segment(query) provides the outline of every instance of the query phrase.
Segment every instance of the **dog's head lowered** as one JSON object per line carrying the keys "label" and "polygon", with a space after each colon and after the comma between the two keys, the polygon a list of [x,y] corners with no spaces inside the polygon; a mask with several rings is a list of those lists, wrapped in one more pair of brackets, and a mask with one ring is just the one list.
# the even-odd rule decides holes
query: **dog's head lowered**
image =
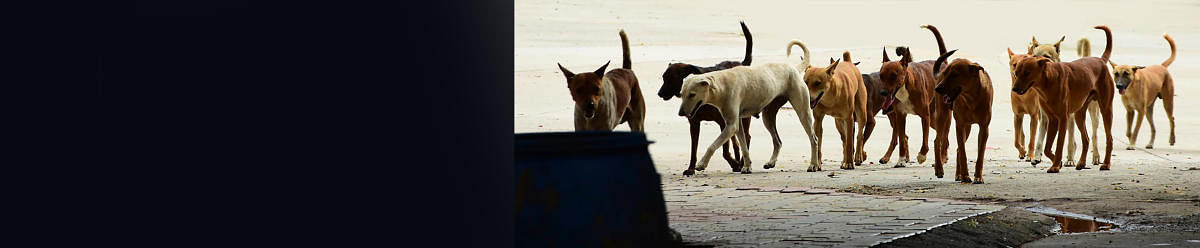
{"label": "dog's head lowered", "polygon": [[879,77],[882,84],[879,92],[870,92],[870,94],[880,94],[883,98],[881,109],[885,114],[890,112],[896,100],[895,98],[896,92],[910,80],[909,77],[908,64],[912,62],[912,57],[908,47],[896,47],[896,53],[902,58],[898,61],[892,61],[888,58],[886,48],[883,51],[883,61],[879,73]]}
{"label": "dog's head lowered", "polygon": [[984,70],[980,65],[965,59],[956,59],[949,63],[945,71],[939,70],[940,65],[951,55],[958,50],[952,50],[940,56],[934,66],[935,92],[939,94],[942,98],[943,102],[946,106],[953,107],[953,103],[968,84],[978,84],[979,80],[979,72]]}
{"label": "dog's head lowered", "polygon": [[1031,56],[1023,58],[1016,62],[1015,68],[1013,71],[1014,81],[1012,91],[1020,95],[1024,95],[1030,89],[1034,86],[1040,84],[1044,85],[1049,78],[1056,77],[1046,68],[1052,63],[1051,59],[1044,57]]}
{"label": "dog's head lowered", "polygon": [[717,85],[713,82],[713,78],[706,74],[699,74],[695,75],[690,75],[684,78],[680,94],[682,99],[678,115],[690,118],[695,115],[699,108],[705,104],[711,104],[710,99],[719,89]]}
{"label": "dog's head lowered", "polygon": [[826,68],[817,68],[813,67],[807,68],[804,76],[804,80],[810,93],[810,108],[816,108],[821,99],[830,85],[834,83],[834,74],[837,67],[841,62],[840,60],[834,62]]}
{"label": "dog's head lowered", "polygon": [[559,64],[558,66],[563,73],[567,80],[569,90],[572,97],[575,102],[575,107],[583,113],[586,118],[593,118],[596,113],[596,105],[600,100],[603,93],[602,89],[603,77],[606,68],[611,61],[602,66],[594,72],[586,72],[578,74],[573,73]]}
{"label": "dog's head lowered", "polygon": [[697,74],[701,74],[700,69],[696,66],[684,63],[673,63],[668,65],[662,76],[663,84],[658,91],[658,95],[665,101],[669,100],[673,96],[678,97],[682,88],[683,79],[689,75]]}
{"label": "dog's head lowered", "polygon": [[1061,44],[1065,39],[1064,35],[1058,42],[1051,44],[1039,44],[1035,37],[1033,38],[1029,48],[1030,50],[1029,54],[1033,56],[1045,57],[1055,62],[1061,62],[1059,54],[1061,50]]}
{"label": "dog's head lowered", "polygon": [[1110,60],[1109,62],[1113,69],[1113,77],[1115,85],[1118,90],[1119,94],[1124,94],[1126,90],[1134,81],[1133,79],[1138,71],[1145,68],[1144,66],[1122,65],[1117,64]]}

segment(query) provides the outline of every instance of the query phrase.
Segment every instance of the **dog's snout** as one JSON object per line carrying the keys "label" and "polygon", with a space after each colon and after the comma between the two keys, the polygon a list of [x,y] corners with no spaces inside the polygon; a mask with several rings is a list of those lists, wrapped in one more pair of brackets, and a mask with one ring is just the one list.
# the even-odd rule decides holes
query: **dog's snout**
{"label": "dog's snout", "polygon": [[887,96],[889,92],[886,90],[881,90],[880,93],[883,96]]}
{"label": "dog's snout", "polygon": [[1013,87],[1012,90],[1014,92],[1015,92],[1019,93],[1020,91],[1017,87]]}

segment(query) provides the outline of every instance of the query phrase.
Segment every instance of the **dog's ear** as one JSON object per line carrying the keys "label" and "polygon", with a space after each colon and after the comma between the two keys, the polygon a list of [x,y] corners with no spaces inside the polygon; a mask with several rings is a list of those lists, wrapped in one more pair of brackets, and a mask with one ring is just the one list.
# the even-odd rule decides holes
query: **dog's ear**
{"label": "dog's ear", "polygon": [[694,65],[688,65],[686,68],[687,72],[688,72],[691,74],[702,74],[700,68]]}
{"label": "dog's ear", "polygon": [[1011,50],[1011,48],[1006,48],[1008,55],[1010,58],[1015,55]]}
{"label": "dog's ear", "polygon": [[1135,66],[1137,67],[1133,67],[1132,70],[1135,74],[1138,70],[1146,68],[1143,66]]}
{"label": "dog's ear", "polygon": [[908,47],[898,47],[896,53],[897,51],[897,55],[902,56],[899,62],[901,63],[902,67],[907,68],[908,64],[912,62],[912,56],[911,52]]}
{"label": "dog's ear", "polygon": [[570,71],[562,66],[559,62],[558,65],[559,69],[563,72],[563,74],[568,80],[572,78],[575,74]]}
{"label": "dog's ear", "polygon": [[611,63],[611,60],[607,62],[605,64],[595,71],[593,72],[598,76],[602,76],[606,70],[607,66]]}
{"label": "dog's ear", "polygon": [[829,59],[831,64],[835,62],[834,58],[832,57]]}
{"label": "dog's ear", "polygon": [[1026,55],[1032,55],[1034,51],[1034,48],[1038,46],[1036,39],[1036,37],[1034,37],[1033,40],[1033,42],[1028,46]]}
{"label": "dog's ear", "polygon": [[1032,39],[1030,46],[1031,47],[1035,47],[1039,45],[1038,41],[1036,40],[1036,36],[1033,36]]}
{"label": "dog's ear", "polygon": [[833,75],[837,66],[840,64],[840,61],[833,61],[830,66],[827,67],[825,71],[827,73],[825,74]]}
{"label": "dog's ear", "polygon": [[882,62],[885,63],[890,62],[890,58],[888,56],[886,49],[886,47],[884,47],[883,50],[883,55]]}
{"label": "dog's ear", "polygon": [[1111,60],[1108,61],[1110,65],[1113,69],[1117,69],[1115,68],[1118,67],[1118,64],[1114,62]]}
{"label": "dog's ear", "polygon": [[854,62],[853,64],[856,66],[860,64],[862,62]]}
{"label": "dog's ear", "polygon": [[975,62],[973,62],[969,64],[969,68],[974,72],[983,71],[984,69],[982,66]]}
{"label": "dog's ear", "polygon": [[1060,46],[1061,48],[1061,43],[1065,40],[1065,36],[1063,36],[1058,42],[1054,44],[1055,49],[1056,53],[1061,53]]}

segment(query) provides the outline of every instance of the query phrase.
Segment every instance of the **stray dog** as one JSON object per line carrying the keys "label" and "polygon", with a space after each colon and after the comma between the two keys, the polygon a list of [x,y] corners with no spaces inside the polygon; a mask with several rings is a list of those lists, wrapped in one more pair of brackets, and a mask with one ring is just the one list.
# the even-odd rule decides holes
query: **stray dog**
{"label": "stray dog", "polygon": [[[813,123],[809,105],[809,90],[802,85],[802,73],[790,65],[781,63],[773,63],[764,65],[742,66],[696,75],[691,75],[685,78],[681,93],[682,99],[679,111],[680,116],[690,117],[699,111],[701,106],[710,105],[719,110],[726,124],[717,140],[711,145],[696,167],[697,170],[703,170],[717,147],[729,141],[734,134],[745,134],[739,130],[747,128],[740,124],[739,118],[747,118],[763,112],[762,119],[773,139],[774,150],[770,160],[763,168],[774,168],[782,143],[776,131],[776,115],[783,102],[790,102],[809,137],[812,153],[816,155],[818,146],[811,127]],[[751,174],[751,163],[749,149],[741,149],[741,160],[743,164],[740,173]],[[809,172],[819,168],[819,158],[813,156],[810,161]],[[744,143],[748,138],[733,139],[738,146],[746,147]],[[805,62],[809,60],[806,55]]]}
{"label": "stray dog", "polygon": [[[1019,153],[1019,158],[1029,162],[1034,165],[1040,163],[1046,130],[1048,124],[1048,120],[1041,108],[1039,101],[1041,92],[1035,89],[1031,89],[1030,91],[1023,95],[1014,92],[1010,92],[1011,105],[1014,116],[1014,127],[1016,131],[1014,144]],[[1018,62],[1025,58],[1031,57],[1030,54],[1014,54],[1011,49],[1007,49],[1009,58],[1010,72],[1010,76],[1014,86],[1016,83],[1015,68]],[[1028,149],[1026,149],[1025,141],[1025,132],[1023,126],[1023,120],[1026,115],[1030,116],[1029,129]]]}
{"label": "stray dog", "polygon": [[[992,114],[991,110],[993,94],[992,83],[988,74],[980,65],[965,59],[956,59],[947,65],[945,71],[941,71],[940,65],[951,55],[958,50],[954,50],[940,56],[934,66],[936,87],[934,91],[941,96],[942,102],[946,107],[940,115],[944,116],[952,113],[956,127],[957,152],[956,163],[956,181],[967,183],[983,184],[982,171],[990,121]],[[971,124],[979,125],[977,152],[974,179],[970,179],[965,148],[965,143],[970,134]],[[942,163],[935,161],[935,175],[941,178],[943,174]]]}
{"label": "stray dog", "polygon": [[[1066,38],[1064,35],[1059,41],[1053,44],[1039,44],[1036,37],[1032,38],[1029,55],[1049,58],[1054,62],[1061,62],[1060,56],[1061,44]],[[1097,133],[1099,117],[1099,107],[1097,102],[1092,102],[1088,104],[1088,113],[1091,117],[1092,125],[1091,143],[1093,164],[1099,164],[1099,148],[1096,137]],[[1068,115],[1067,138],[1068,143],[1066,157],[1066,165],[1071,166],[1074,162],[1074,153],[1076,149],[1076,143],[1074,139],[1076,125],[1073,125],[1075,116],[1073,113]],[[1090,42],[1085,38],[1081,38],[1078,43],[1077,52],[1080,58],[1090,56]],[[1084,126],[1080,125],[1079,128],[1081,135],[1086,135],[1083,130],[1085,130]],[[1030,161],[1035,165],[1041,161],[1039,160]]]}
{"label": "stray dog", "polygon": [[[934,87],[933,69],[935,60],[929,60],[918,62],[913,62],[912,54],[907,47],[898,47],[895,52],[902,57],[897,61],[892,61],[888,58],[885,48],[883,60],[880,70],[880,78],[883,84],[882,90],[870,93],[884,95],[883,110],[891,118],[892,106],[900,96],[901,88],[904,88],[907,95],[906,100],[900,100],[910,106],[904,106],[905,110],[898,113],[896,118],[892,118],[893,140],[900,141],[900,160],[895,167],[903,167],[903,163],[909,163],[907,139],[905,133],[905,115],[914,114],[921,118],[922,132],[921,148],[917,158],[918,163],[924,163],[929,148],[927,142],[929,133],[930,117],[930,104]],[[933,34],[938,45],[940,55],[946,53],[945,44],[937,28],[931,25],[922,25],[921,27],[930,30]],[[881,165],[887,163],[895,146],[895,141],[880,161]]]}
{"label": "stray dog", "polygon": [[[1149,142],[1144,148],[1153,149],[1156,132],[1153,120],[1153,106],[1156,98],[1163,99],[1163,106],[1170,123],[1170,134],[1168,142],[1172,147],[1175,143],[1175,123],[1173,115],[1174,101],[1174,86],[1173,79],[1166,68],[1176,59],[1176,48],[1175,43],[1169,35],[1165,34],[1163,36],[1171,47],[1171,56],[1159,65],[1143,66],[1121,65],[1109,61],[1113,69],[1113,74],[1116,88],[1121,95],[1121,99],[1126,108],[1127,126],[1126,135],[1129,141],[1129,146],[1126,150],[1133,150],[1141,125],[1143,117],[1149,122],[1151,133]],[[1129,127],[1133,126],[1135,110],[1137,114],[1136,120],[1137,124],[1131,133]]]}
{"label": "stray dog", "polygon": [[623,56],[622,67],[605,73],[608,62],[593,72],[586,72],[578,74],[573,73],[559,64],[558,65],[566,78],[571,95],[575,103],[574,114],[575,131],[590,131],[594,130],[611,131],[619,124],[629,122],[630,130],[641,133],[644,129],[645,107],[644,99],[636,76],[631,69],[632,65],[627,36],[622,29],[619,33],[622,42]]}
{"label": "stray dog", "polygon": [[[657,93],[665,102],[673,97],[680,97],[680,91],[683,83],[683,79],[689,75],[698,74],[727,69],[739,66],[751,66],[752,36],[744,22],[739,22],[746,40],[746,47],[744,59],[740,62],[734,61],[724,61],[712,67],[701,67],[684,63],[670,63],[662,75],[663,84]],[[689,166],[682,174],[686,176],[695,174],[696,150],[698,145],[700,122],[705,121],[712,121],[717,123],[720,128],[724,129],[725,122],[719,111],[711,106],[705,105],[689,119],[691,140],[691,150]],[[722,154],[734,172],[739,172],[743,163],[730,155],[728,147],[736,142],[731,141],[722,145]],[[748,145],[750,137],[748,129],[742,129],[747,140],[743,143]],[[749,126],[751,119],[748,117],[741,120],[743,126]],[[740,153],[738,145],[733,145],[734,154]]]}
{"label": "stray dog", "polygon": [[[1012,90],[1022,96],[1032,88],[1037,88],[1042,94],[1039,102],[1049,118],[1049,133],[1045,141],[1052,144],[1045,147],[1045,151],[1054,163],[1046,172],[1057,173],[1062,165],[1062,151],[1067,125],[1066,120],[1068,114],[1074,112],[1078,117],[1086,113],[1086,104],[1090,101],[1097,101],[1104,121],[1107,142],[1105,158],[1100,170],[1108,170],[1111,164],[1112,139],[1111,134],[1112,110],[1112,97],[1115,92],[1114,86],[1108,82],[1112,80],[1106,64],[1111,56],[1112,42],[1111,30],[1105,26],[1095,26],[1106,33],[1106,47],[1101,57],[1084,57],[1071,62],[1056,62],[1044,57],[1027,57],[1018,62],[1016,68],[1013,72],[1017,78]],[[1082,170],[1086,164],[1086,156],[1081,156],[1075,169]],[[1075,125],[1083,126],[1084,118],[1076,118]],[[1083,144],[1087,144],[1088,135],[1081,135]],[[1083,146],[1083,153],[1086,154],[1088,147]],[[1057,144],[1052,142],[1057,137]],[[1053,146],[1055,152],[1050,152]]]}
{"label": "stray dog", "polygon": [[[864,144],[863,131],[868,118],[866,109],[867,93],[860,73],[856,66],[851,61],[849,52],[844,52],[842,61],[836,61],[824,68],[811,67],[808,61],[809,50],[799,41],[793,40],[788,47],[789,56],[792,45],[798,45],[804,50],[805,59],[800,68],[805,69],[804,80],[811,98],[808,104],[812,109],[817,139],[816,149],[813,154],[814,158],[820,161],[820,151],[823,141],[822,134],[823,118],[827,115],[833,116],[843,143],[843,160],[840,168],[848,170],[854,169],[854,165],[860,165],[865,158],[862,148]],[[821,171],[819,164],[815,169],[810,167],[809,171]],[[854,139],[857,131],[858,140]],[[856,129],[855,123],[860,124]]]}

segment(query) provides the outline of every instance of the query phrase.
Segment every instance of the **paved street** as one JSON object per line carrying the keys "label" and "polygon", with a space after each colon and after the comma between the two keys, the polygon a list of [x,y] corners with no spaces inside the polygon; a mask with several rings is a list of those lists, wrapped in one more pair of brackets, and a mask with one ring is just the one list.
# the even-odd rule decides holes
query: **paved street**
{"label": "paved street", "polygon": [[973,216],[1001,210],[1004,206],[938,199],[864,195],[835,192],[823,189],[764,187],[723,188],[708,186],[666,186],[663,190],[667,204],[671,226],[683,235],[685,242],[730,247],[776,247],[817,246],[866,247],[915,234]]}

